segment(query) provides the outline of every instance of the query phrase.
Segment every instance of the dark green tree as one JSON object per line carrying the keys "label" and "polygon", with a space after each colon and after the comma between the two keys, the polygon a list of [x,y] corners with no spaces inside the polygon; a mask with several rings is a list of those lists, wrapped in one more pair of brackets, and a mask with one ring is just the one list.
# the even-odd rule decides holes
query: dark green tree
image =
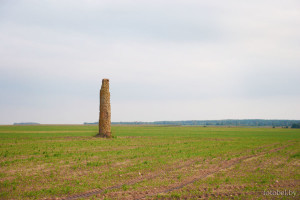
{"label": "dark green tree", "polygon": [[292,128],[300,128],[300,123],[293,123],[291,127]]}

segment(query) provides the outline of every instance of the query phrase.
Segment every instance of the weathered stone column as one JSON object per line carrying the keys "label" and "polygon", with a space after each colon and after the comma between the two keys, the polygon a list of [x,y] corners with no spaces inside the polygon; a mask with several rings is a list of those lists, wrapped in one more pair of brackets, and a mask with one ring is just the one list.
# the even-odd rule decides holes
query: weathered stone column
{"label": "weathered stone column", "polygon": [[103,137],[111,138],[112,137],[111,132],[111,111],[110,100],[109,83],[109,79],[103,79],[102,82],[102,84],[100,92],[100,105],[99,124],[99,131],[98,136]]}

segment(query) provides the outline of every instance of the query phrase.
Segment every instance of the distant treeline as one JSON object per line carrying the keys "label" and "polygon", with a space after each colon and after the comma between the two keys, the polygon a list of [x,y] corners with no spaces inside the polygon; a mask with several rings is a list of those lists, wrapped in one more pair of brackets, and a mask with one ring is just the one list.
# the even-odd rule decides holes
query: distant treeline
{"label": "distant treeline", "polygon": [[291,128],[300,128],[300,123],[295,123],[293,124],[292,124]]}
{"label": "distant treeline", "polygon": [[[189,126],[194,126],[192,125],[199,126],[262,126],[283,127],[290,127],[295,124],[300,124],[300,120],[273,120],[253,119],[249,119],[235,120],[229,119],[227,120],[198,120],[176,121],[165,121],[143,122],[138,121],[134,122],[112,122],[112,124],[117,125],[168,125]],[[84,124],[86,125],[91,124],[98,124],[98,122],[90,123],[85,122]]]}
{"label": "distant treeline", "polygon": [[19,123],[13,123],[13,125],[37,125],[40,123],[32,122],[23,122]]}

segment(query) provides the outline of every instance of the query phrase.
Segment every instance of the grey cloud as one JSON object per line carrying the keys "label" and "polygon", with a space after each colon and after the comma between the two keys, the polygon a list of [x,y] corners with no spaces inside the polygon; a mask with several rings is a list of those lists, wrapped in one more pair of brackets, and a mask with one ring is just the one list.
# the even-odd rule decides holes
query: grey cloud
{"label": "grey cloud", "polygon": [[[140,4],[140,6],[134,7],[108,6],[95,8],[92,10],[86,10],[79,7],[58,6],[36,1],[33,5],[25,2],[18,4],[11,4],[7,9],[6,14],[13,17],[7,22],[12,23],[21,24],[29,29],[37,26],[50,30],[56,30],[64,32],[68,34],[79,33],[87,34],[95,37],[116,38],[124,39],[125,38],[152,38],[161,40],[182,41],[200,41],[204,42],[218,40],[221,36],[222,30],[218,23],[217,18],[214,16],[217,11],[210,7],[206,7],[197,5],[188,9],[179,5],[170,4],[167,8],[163,8]],[[2,18],[2,23],[6,22],[5,15]]]}

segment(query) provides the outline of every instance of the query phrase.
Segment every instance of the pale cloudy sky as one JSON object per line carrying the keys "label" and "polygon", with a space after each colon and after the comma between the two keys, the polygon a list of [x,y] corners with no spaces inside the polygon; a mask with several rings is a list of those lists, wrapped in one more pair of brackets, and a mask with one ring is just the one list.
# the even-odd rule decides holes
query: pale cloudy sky
{"label": "pale cloudy sky", "polygon": [[10,124],[14,122],[67,123],[93,122],[98,120],[99,92],[102,78],[109,78],[111,87],[112,121],[200,120],[207,119],[249,119],[253,118],[274,119],[300,119],[300,0],[292,0],[159,0],[84,0],[80,1],[46,0],[0,0],[0,124]]}

